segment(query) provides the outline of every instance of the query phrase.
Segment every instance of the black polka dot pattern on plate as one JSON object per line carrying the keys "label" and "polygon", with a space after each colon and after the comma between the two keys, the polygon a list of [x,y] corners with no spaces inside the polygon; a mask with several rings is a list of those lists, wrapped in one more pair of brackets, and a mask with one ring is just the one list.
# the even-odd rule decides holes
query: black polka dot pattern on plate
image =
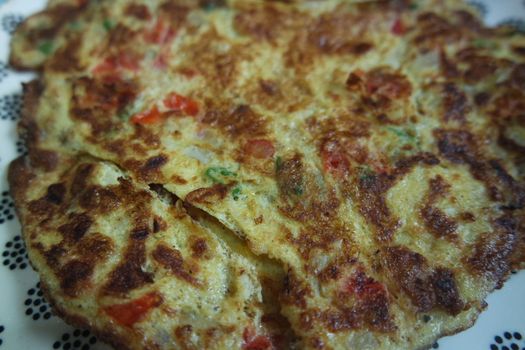
{"label": "black polka dot pattern on plate", "polygon": [[0,62],[0,81],[1,83],[6,76],[8,71],[7,66],[4,62]]}
{"label": "black polka dot pattern on plate", "polygon": [[29,266],[28,261],[28,257],[25,245],[23,241],[20,236],[16,236],[5,244],[5,248],[2,254],[2,264],[7,267],[11,270],[19,269],[24,270]]}
{"label": "black polka dot pattern on plate", "polygon": [[1,193],[0,200],[0,224],[3,224],[8,221],[13,220],[15,216],[14,205],[14,204],[8,191],[4,191]]}
{"label": "black polka dot pattern on plate", "polygon": [[5,326],[1,325],[0,326],[0,347],[1,347],[3,343],[2,334],[5,330]]}
{"label": "black polka dot pattern on plate", "polygon": [[29,317],[31,317],[35,322],[41,319],[46,320],[50,319],[52,316],[51,307],[43,297],[43,293],[40,287],[40,283],[37,283],[34,288],[30,288],[27,292],[27,297],[23,304],[26,306],[25,314]]}
{"label": "black polka dot pattern on plate", "polygon": [[439,346],[438,342],[435,342],[432,346],[431,348],[434,349],[438,349],[439,347]]}
{"label": "black polka dot pattern on plate", "polygon": [[25,141],[20,139],[16,142],[16,146],[17,152],[19,155],[27,155],[27,147]]}
{"label": "black polka dot pattern on plate", "polygon": [[11,94],[0,97],[0,120],[9,120],[13,121],[17,120],[20,114],[21,108],[22,98],[20,94]]}
{"label": "black polka dot pattern on plate", "polygon": [[16,14],[7,14],[2,17],[1,21],[1,25],[3,30],[10,34],[13,34],[16,29],[21,22],[23,21],[24,17],[20,15]]}
{"label": "black polka dot pattern on plate", "polygon": [[53,343],[52,347],[53,349],[74,350],[89,350],[93,345],[97,343],[96,337],[91,334],[88,330],[75,329],[74,332],[64,333],[61,338]]}
{"label": "black polka dot pattern on plate", "polygon": [[493,338],[493,342],[490,345],[490,350],[525,350],[525,339],[523,338],[523,334],[517,331],[507,331],[502,334],[498,335]]}

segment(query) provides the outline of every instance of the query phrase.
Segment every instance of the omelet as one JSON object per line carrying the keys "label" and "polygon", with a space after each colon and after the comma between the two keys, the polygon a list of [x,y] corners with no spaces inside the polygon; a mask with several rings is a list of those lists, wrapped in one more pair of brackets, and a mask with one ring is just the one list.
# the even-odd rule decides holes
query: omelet
{"label": "omelet", "polygon": [[286,1],[195,0],[113,1],[51,1],[47,9],[27,19],[12,37],[10,65],[40,72],[38,79],[26,85],[19,134],[27,140],[29,154],[12,163],[9,178],[32,262],[57,313],[71,323],[89,328],[118,349],[424,349],[438,338],[470,327],[484,308],[487,294],[503,285],[511,270],[525,267],[525,117],[525,36],[510,28],[485,28],[474,9],[461,1],[443,0],[354,2],[338,0]]}

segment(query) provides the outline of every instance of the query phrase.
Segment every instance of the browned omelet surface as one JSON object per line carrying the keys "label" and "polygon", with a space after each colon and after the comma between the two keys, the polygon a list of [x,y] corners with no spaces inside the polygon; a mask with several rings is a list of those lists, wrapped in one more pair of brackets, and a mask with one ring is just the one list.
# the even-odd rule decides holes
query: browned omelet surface
{"label": "browned omelet surface", "polygon": [[11,62],[17,68],[39,70],[41,78],[25,87],[25,108],[19,131],[28,141],[29,155],[11,165],[10,180],[31,258],[56,308],[68,321],[93,328],[117,348],[148,349],[416,349],[428,347],[439,337],[470,327],[485,306],[484,298],[495,288],[501,287],[511,269],[524,267],[525,136],[525,37],[507,28],[486,29],[469,6],[459,1],[187,1],[183,0],[117,1],[52,1],[46,10],[26,20],[17,30],[12,43]]}

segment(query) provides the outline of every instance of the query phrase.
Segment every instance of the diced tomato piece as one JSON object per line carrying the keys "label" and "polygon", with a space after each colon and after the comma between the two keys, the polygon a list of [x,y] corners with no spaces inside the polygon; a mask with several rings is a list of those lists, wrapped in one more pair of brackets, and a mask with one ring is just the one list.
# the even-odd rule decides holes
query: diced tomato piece
{"label": "diced tomato piece", "polygon": [[93,70],[93,73],[97,75],[102,74],[109,72],[114,72],[117,68],[115,60],[111,57],[108,57],[97,65]]}
{"label": "diced tomato piece", "polygon": [[145,33],[145,40],[150,43],[155,44],[163,45],[169,43],[175,36],[176,32],[174,28],[170,26],[168,22],[160,18],[156,22],[153,28]]}
{"label": "diced tomato piece", "polygon": [[131,119],[131,122],[137,124],[151,124],[157,122],[161,119],[162,116],[160,112],[157,107],[158,106],[155,106],[149,110],[145,112],[134,115]]}
{"label": "diced tomato piece", "polygon": [[368,276],[362,271],[357,271],[347,282],[344,287],[345,291],[349,293],[354,294],[361,298],[369,298],[377,295],[386,293],[385,286],[381,283]]}
{"label": "diced tomato piece", "polygon": [[121,53],[107,57],[93,69],[93,74],[97,75],[116,74],[120,73],[122,70],[126,70],[135,71],[139,69],[139,59],[136,55],[126,52],[121,52]]}
{"label": "diced tomato piece", "polygon": [[197,102],[189,98],[180,95],[176,93],[170,93],[163,101],[166,108],[172,111],[179,111],[191,116],[197,115],[199,111],[199,107]]}
{"label": "diced tomato piece", "polygon": [[405,34],[406,33],[406,29],[401,19],[399,18],[395,20],[391,28],[391,32],[395,35],[396,35],[400,36]]}
{"label": "diced tomato piece", "polygon": [[120,324],[127,327],[132,327],[137,322],[144,318],[147,313],[153,308],[156,307],[162,303],[162,298],[157,293],[153,292],[145,295],[140,298],[127,303],[108,306],[102,310]]}
{"label": "diced tomato piece", "polygon": [[324,169],[329,172],[330,172],[339,177],[344,176],[348,171],[350,166],[349,161],[340,146],[336,141],[328,141],[323,144],[321,151],[321,155],[323,163]]}
{"label": "diced tomato piece", "polygon": [[274,348],[272,343],[270,337],[263,335],[256,335],[254,327],[247,327],[243,333],[243,340],[244,342],[242,346],[242,350],[269,350]]}
{"label": "diced tomato piece", "polygon": [[346,165],[347,161],[345,157],[341,154],[335,153],[329,153],[325,158],[325,167],[329,169],[328,170],[336,172],[340,170],[344,170],[348,167]]}
{"label": "diced tomato piece", "polygon": [[244,147],[244,151],[249,155],[255,158],[261,159],[265,159],[270,158],[274,155],[275,151],[275,147],[271,141],[264,139],[256,139],[247,142]]}
{"label": "diced tomato piece", "polygon": [[272,343],[269,337],[260,335],[254,338],[249,342],[244,344],[243,349],[248,350],[262,350],[271,349],[272,347]]}

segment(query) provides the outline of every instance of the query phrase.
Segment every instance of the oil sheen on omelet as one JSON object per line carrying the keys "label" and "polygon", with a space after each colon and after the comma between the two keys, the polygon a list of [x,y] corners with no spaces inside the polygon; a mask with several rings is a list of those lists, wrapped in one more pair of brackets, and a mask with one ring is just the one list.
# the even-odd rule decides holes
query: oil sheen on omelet
{"label": "oil sheen on omelet", "polygon": [[[439,337],[471,326],[485,306],[485,295],[502,285],[511,269],[524,266],[525,37],[507,28],[486,29],[469,7],[459,1],[350,2],[346,1],[115,1],[53,1],[45,11],[28,19],[17,29],[12,43],[11,64],[21,69],[40,69],[40,78],[25,87],[25,106],[19,132],[28,140],[29,156],[12,164],[11,179],[33,263],[39,271],[57,310],[71,322],[90,326],[116,347],[249,349],[295,348],[304,349],[416,349],[428,347]],[[197,239],[206,241],[203,257],[193,256]],[[92,239],[103,248],[83,249]]]}

